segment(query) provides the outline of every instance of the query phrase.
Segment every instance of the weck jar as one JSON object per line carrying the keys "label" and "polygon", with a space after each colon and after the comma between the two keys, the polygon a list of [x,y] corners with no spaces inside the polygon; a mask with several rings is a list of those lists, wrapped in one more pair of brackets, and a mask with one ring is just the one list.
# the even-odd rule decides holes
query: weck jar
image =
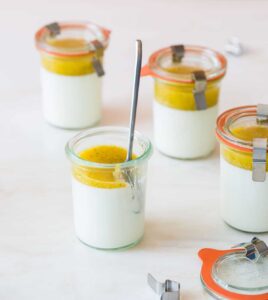
{"label": "weck jar", "polygon": [[142,72],[142,76],[150,76],[154,78],[154,101],[153,106],[154,128],[154,138],[156,146],[160,152],[171,157],[183,159],[193,159],[206,156],[212,152],[215,146],[215,139],[214,130],[217,114],[221,80],[224,76],[226,71],[226,58],[221,54],[211,49],[198,46],[181,45],[177,45],[158,50],[149,57],[148,64],[143,67]]}
{"label": "weck jar", "polygon": [[115,127],[97,127],[80,133],[70,140],[66,146],[66,152],[72,166],[72,188],[74,212],[74,220],[76,235],[85,244],[95,248],[112,250],[130,247],[138,243],[143,238],[144,230],[145,197],[147,170],[148,161],[152,153],[152,147],[150,141],[144,136],[135,131],[133,153],[132,160],[126,161],[129,131],[127,128]]}
{"label": "weck jar", "polygon": [[244,106],[231,109],[224,112],[218,117],[216,134],[220,142],[221,156],[221,215],[225,222],[237,229],[248,232],[264,232],[268,231],[268,178],[267,173],[268,169],[267,158],[268,118],[268,105],[260,105],[256,106]]}
{"label": "weck jar", "polygon": [[76,129],[89,127],[98,123],[101,117],[101,104],[102,76],[104,75],[103,62],[104,52],[108,45],[109,41],[110,31],[93,23],[87,22],[61,22],[47,25],[38,30],[35,36],[36,46],[40,53],[41,63],[41,79],[43,106],[43,113],[47,122],[58,127],[69,129]]}

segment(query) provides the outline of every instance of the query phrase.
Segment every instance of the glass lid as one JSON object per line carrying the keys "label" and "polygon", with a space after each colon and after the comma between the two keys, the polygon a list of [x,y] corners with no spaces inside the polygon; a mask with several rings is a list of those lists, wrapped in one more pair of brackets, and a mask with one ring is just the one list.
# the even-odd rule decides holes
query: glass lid
{"label": "glass lid", "polygon": [[217,120],[217,127],[216,134],[220,141],[236,149],[248,152],[252,152],[253,146],[253,139],[258,138],[268,138],[268,105],[261,104],[257,106],[245,106],[234,108],[230,110],[226,111],[219,116]]}
{"label": "glass lid", "polygon": [[255,237],[249,242],[239,244],[228,250],[221,250],[209,248],[204,248],[199,251],[199,256],[202,261],[201,276],[201,282],[208,293],[217,299],[247,300],[251,299],[258,300],[268,300],[268,247],[265,242]]}
{"label": "glass lid", "polygon": [[219,79],[225,75],[227,62],[224,56],[218,52],[215,51],[208,48],[197,46],[187,46],[179,45],[162,49],[152,54],[149,59],[148,68],[152,71],[152,76],[171,81],[186,83],[190,83],[193,82],[192,74],[196,71],[204,71],[208,81]]}
{"label": "glass lid", "polygon": [[240,294],[255,295],[261,294],[268,293],[268,256],[262,258],[256,262],[249,259],[245,256],[245,252],[242,251],[240,252],[231,253],[219,258],[219,259],[215,264],[213,268],[212,274],[213,278],[220,286],[229,291],[236,292]]}
{"label": "glass lid", "polygon": [[38,49],[54,55],[65,56],[72,56],[85,55],[91,52],[96,51],[96,47],[106,48],[108,46],[110,31],[92,23],[74,22],[72,23],[62,22],[60,23],[54,23],[47,25],[43,27],[37,32],[35,37],[36,43]]}

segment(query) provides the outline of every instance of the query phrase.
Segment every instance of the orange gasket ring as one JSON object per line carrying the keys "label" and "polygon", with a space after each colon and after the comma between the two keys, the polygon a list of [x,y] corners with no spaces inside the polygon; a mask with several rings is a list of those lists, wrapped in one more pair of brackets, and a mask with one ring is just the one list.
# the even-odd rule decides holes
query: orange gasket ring
{"label": "orange gasket ring", "polygon": [[209,291],[213,293],[217,296],[222,296],[229,300],[247,300],[251,299],[258,300],[268,300],[268,293],[257,295],[249,295],[243,294],[243,295],[228,291],[224,289],[215,282],[212,276],[213,267],[219,259],[221,257],[226,255],[230,253],[241,252],[242,249],[220,250],[206,248],[200,250],[198,254],[203,263],[201,270],[201,278],[204,284]]}

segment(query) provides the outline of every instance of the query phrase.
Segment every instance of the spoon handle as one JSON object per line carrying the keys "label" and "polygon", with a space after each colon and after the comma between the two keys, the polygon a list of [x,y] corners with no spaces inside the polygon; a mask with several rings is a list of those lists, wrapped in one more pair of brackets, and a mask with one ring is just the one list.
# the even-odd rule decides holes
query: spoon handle
{"label": "spoon handle", "polygon": [[140,80],[140,76],[142,60],[142,44],[141,40],[136,40],[136,54],[135,69],[135,73],[133,89],[132,94],[132,100],[130,118],[130,123],[129,128],[130,126],[129,136],[129,140],[127,156],[126,161],[128,161],[132,159],[133,142],[134,138],[134,134],[136,117],[137,108],[138,100],[138,96]]}

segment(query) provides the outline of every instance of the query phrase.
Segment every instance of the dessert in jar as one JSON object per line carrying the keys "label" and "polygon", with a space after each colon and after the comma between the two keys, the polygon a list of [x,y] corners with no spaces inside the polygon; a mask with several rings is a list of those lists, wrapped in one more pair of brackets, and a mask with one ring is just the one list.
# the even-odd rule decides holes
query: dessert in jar
{"label": "dessert in jar", "polygon": [[46,121],[53,125],[63,128],[70,129],[76,129],[89,127],[95,124],[100,120],[101,114],[101,93],[102,81],[101,77],[104,75],[103,64],[104,49],[108,46],[110,31],[92,23],[69,23],[68,22],[50,24],[42,28],[37,32],[35,37],[36,45],[40,53],[41,61],[41,83],[43,95],[43,113]]}
{"label": "dessert in jar", "polygon": [[226,60],[224,56],[217,52],[209,49],[197,46],[188,46],[178,45],[159,50],[151,55],[147,65],[142,68],[142,76],[152,76],[154,79],[154,135],[156,147],[164,154],[175,158],[188,159],[193,159],[206,156],[212,152],[215,146],[215,140],[214,129],[216,120],[221,80],[225,74],[226,68]]}
{"label": "dessert in jar", "polygon": [[268,169],[267,160],[268,118],[268,105],[259,105],[257,106],[246,106],[234,108],[225,112],[218,117],[216,133],[221,145],[221,214],[226,223],[240,230],[250,232],[264,232],[268,231],[268,178],[267,173]]}
{"label": "dessert in jar", "polygon": [[74,211],[74,220],[76,235],[82,242],[92,247],[100,249],[118,249],[132,246],[139,242],[143,236],[144,230],[144,214],[146,179],[147,164],[152,152],[151,142],[145,137],[137,132],[135,134],[132,160],[126,162],[129,129],[117,127],[98,127],[100,128],[90,129],[79,134],[69,141],[66,147],[66,153],[72,164],[72,187]]}

